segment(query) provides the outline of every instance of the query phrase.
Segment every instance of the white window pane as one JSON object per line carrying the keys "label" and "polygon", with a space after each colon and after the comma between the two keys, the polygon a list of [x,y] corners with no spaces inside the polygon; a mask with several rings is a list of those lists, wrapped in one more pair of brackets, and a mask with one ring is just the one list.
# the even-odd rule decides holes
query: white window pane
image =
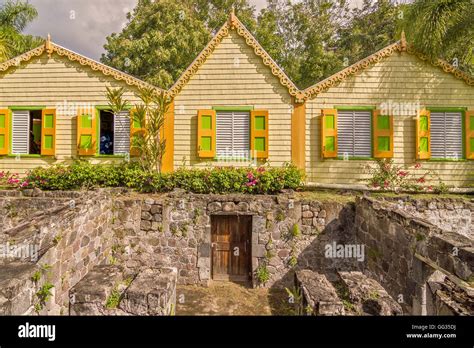
{"label": "white window pane", "polygon": [[126,154],[130,152],[130,124],[129,111],[122,111],[115,116],[114,123],[114,154],[118,155],[122,154]]}
{"label": "white window pane", "polygon": [[431,158],[462,158],[462,114],[459,112],[431,112],[430,122],[431,144]]}
{"label": "white window pane", "polygon": [[29,154],[29,149],[30,115],[29,111],[20,110],[18,111],[13,111],[12,124],[12,154]]}
{"label": "white window pane", "polygon": [[346,154],[350,157],[371,157],[372,153],[371,128],[371,111],[338,111],[338,156],[342,157]]}
{"label": "white window pane", "polygon": [[250,115],[246,112],[218,112],[216,120],[216,143],[217,157],[247,158],[249,154],[250,126]]}

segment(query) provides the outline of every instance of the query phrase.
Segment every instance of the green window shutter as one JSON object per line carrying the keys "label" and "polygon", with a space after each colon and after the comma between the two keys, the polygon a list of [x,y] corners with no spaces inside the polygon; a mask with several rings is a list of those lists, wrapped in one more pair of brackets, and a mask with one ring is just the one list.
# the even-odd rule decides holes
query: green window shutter
{"label": "green window shutter", "polygon": [[256,158],[267,159],[269,156],[269,112],[266,110],[253,110],[250,115],[251,123],[251,141],[250,148],[252,157]]}
{"label": "green window shutter", "polygon": [[469,159],[474,159],[474,111],[470,110],[465,112],[465,132],[466,158]]}
{"label": "green window shutter", "polygon": [[333,109],[323,109],[321,117],[321,153],[323,158],[336,158],[338,151],[338,114],[337,110]]}
{"label": "green window shutter", "polygon": [[392,158],[394,153],[393,144],[394,133],[393,120],[393,116],[389,115],[381,115],[379,110],[373,110],[373,142],[374,148],[373,150],[375,158]]}
{"label": "green window shutter", "polygon": [[430,148],[430,111],[425,109],[424,109],[419,111],[418,116],[416,120],[416,159],[428,159],[431,157]]}
{"label": "green window shutter", "polygon": [[198,157],[203,158],[214,158],[216,155],[216,110],[198,110],[197,145],[197,149]]}

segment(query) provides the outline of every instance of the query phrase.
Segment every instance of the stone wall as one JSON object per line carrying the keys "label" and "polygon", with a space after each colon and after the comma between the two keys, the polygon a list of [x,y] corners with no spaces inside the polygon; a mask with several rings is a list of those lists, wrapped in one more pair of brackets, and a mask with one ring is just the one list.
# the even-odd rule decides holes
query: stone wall
{"label": "stone wall", "polygon": [[81,193],[72,192],[65,195],[54,196],[52,197],[46,193],[35,190],[24,190],[22,191],[0,191],[0,234],[5,230],[9,229],[29,219],[36,218],[49,214],[49,209],[65,204],[70,200],[78,197]]}
{"label": "stone wall", "polygon": [[[274,196],[226,195],[197,195],[175,192],[168,195],[144,198],[141,202],[137,200],[118,201],[119,224],[125,226],[116,230],[116,244],[123,247],[115,255],[129,267],[133,268],[146,267],[174,267],[178,269],[178,282],[182,284],[201,284],[206,285],[211,278],[211,217],[217,215],[245,215],[252,216],[252,237],[251,248],[253,281],[254,285],[272,286],[273,285],[284,286],[292,282],[292,271],[296,268],[306,268],[326,266],[334,268],[347,260],[329,260],[324,257],[323,246],[327,242],[342,241],[351,237],[351,228],[353,220],[353,207],[338,203],[326,202],[313,202],[297,200],[292,193]],[[270,275],[269,281],[264,284],[260,284],[254,273],[260,267],[266,267]],[[140,224],[136,224],[136,216],[140,216]]]}
{"label": "stone wall", "polygon": [[468,287],[467,282],[472,279],[474,264],[474,245],[472,240],[459,234],[445,231],[438,227],[410,215],[396,204],[364,197],[356,200],[356,213],[355,224],[357,240],[367,246],[367,260],[362,269],[367,274],[380,282],[392,297],[398,300],[406,313],[421,314],[426,310],[426,285],[431,275],[438,269]]}
{"label": "stone wall", "polygon": [[474,240],[474,203],[466,199],[456,198],[429,198],[431,199],[422,198],[418,199],[408,196],[390,199],[385,198],[397,204],[398,209],[405,211],[414,216],[423,220],[428,221],[432,224],[448,232],[455,232],[470,238]]}
{"label": "stone wall", "polygon": [[[99,191],[80,195],[73,199],[68,199],[66,204],[44,210],[34,218],[29,218],[11,229],[4,230],[1,235],[2,251],[2,268],[10,271],[1,273],[0,304],[0,314],[17,314],[34,313],[36,304],[36,311],[42,314],[58,314],[67,312],[69,305],[69,289],[88,273],[91,268],[97,264],[105,262],[111,249],[112,241],[112,231],[111,227],[113,218],[112,195],[106,191]],[[45,290],[49,285],[52,296],[39,307],[40,299],[36,294],[38,290]],[[22,253],[5,253],[6,247],[10,250],[22,250]],[[48,206],[43,199],[39,198],[43,205]],[[34,202],[37,198],[31,198],[30,202]],[[24,251],[34,251],[29,253]]]}

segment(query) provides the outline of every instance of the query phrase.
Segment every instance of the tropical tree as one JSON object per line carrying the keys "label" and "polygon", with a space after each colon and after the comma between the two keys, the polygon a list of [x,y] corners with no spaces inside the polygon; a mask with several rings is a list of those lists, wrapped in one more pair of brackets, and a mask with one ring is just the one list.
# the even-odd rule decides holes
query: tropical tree
{"label": "tropical tree", "polygon": [[442,57],[468,71],[474,74],[474,1],[470,0],[416,0],[409,8],[408,14],[406,22],[408,40],[414,45],[417,50],[432,58]]}
{"label": "tropical tree", "polygon": [[[136,124],[140,125],[140,130],[131,136],[131,153],[137,155],[137,159],[142,169],[146,171],[152,171],[161,172],[162,159],[166,149],[166,143],[165,139],[161,137],[161,131],[164,125],[165,116],[169,109],[170,103],[169,98],[162,93],[158,93],[154,88],[141,88],[137,95],[142,102],[133,106],[130,114],[130,123],[132,126]],[[130,102],[124,98],[124,88],[114,89],[107,87],[106,96],[111,111],[115,115],[127,108],[131,106]]]}
{"label": "tropical tree", "polygon": [[41,38],[29,35],[23,35],[22,32],[30,22],[34,20],[37,16],[37,11],[32,5],[26,2],[9,0],[0,6],[0,62],[14,57],[40,45],[43,41]]}
{"label": "tropical tree", "polygon": [[132,13],[128,14],[128,23],[121,33],[107,36],[106,53],[102,55],[101,61],[140,78],[152,84],[165,88],[170,87],[190,64],[209,41],[212,35],[224,22],[233,7],[246,25],[255,26],[253,18],[253,8],[249,6],[247,0],[186,0],[182,1],[168,0],[140,0]]}
{"label": "tropical tree", "polygon": [[388,0],[364,0],[361,6],[352,9],[350,19],[338,29],[338,34],[337,53],[344,62],[345,66],[356,62],[368,56],[394,42],[399,38],[406,5],[398,5],[392,1]]}

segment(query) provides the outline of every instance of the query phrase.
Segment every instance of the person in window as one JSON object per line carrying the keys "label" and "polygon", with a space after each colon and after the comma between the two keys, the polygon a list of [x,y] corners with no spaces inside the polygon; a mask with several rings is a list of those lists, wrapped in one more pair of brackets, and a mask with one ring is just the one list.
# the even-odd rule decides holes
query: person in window
{"label": "person in window", "polygon": [[113,137],[112,126],[110,122],[104,122],[101,126],[100,148],[100,154],[108,155],[112,155],[113,153],[113,140],[112,142]]}

